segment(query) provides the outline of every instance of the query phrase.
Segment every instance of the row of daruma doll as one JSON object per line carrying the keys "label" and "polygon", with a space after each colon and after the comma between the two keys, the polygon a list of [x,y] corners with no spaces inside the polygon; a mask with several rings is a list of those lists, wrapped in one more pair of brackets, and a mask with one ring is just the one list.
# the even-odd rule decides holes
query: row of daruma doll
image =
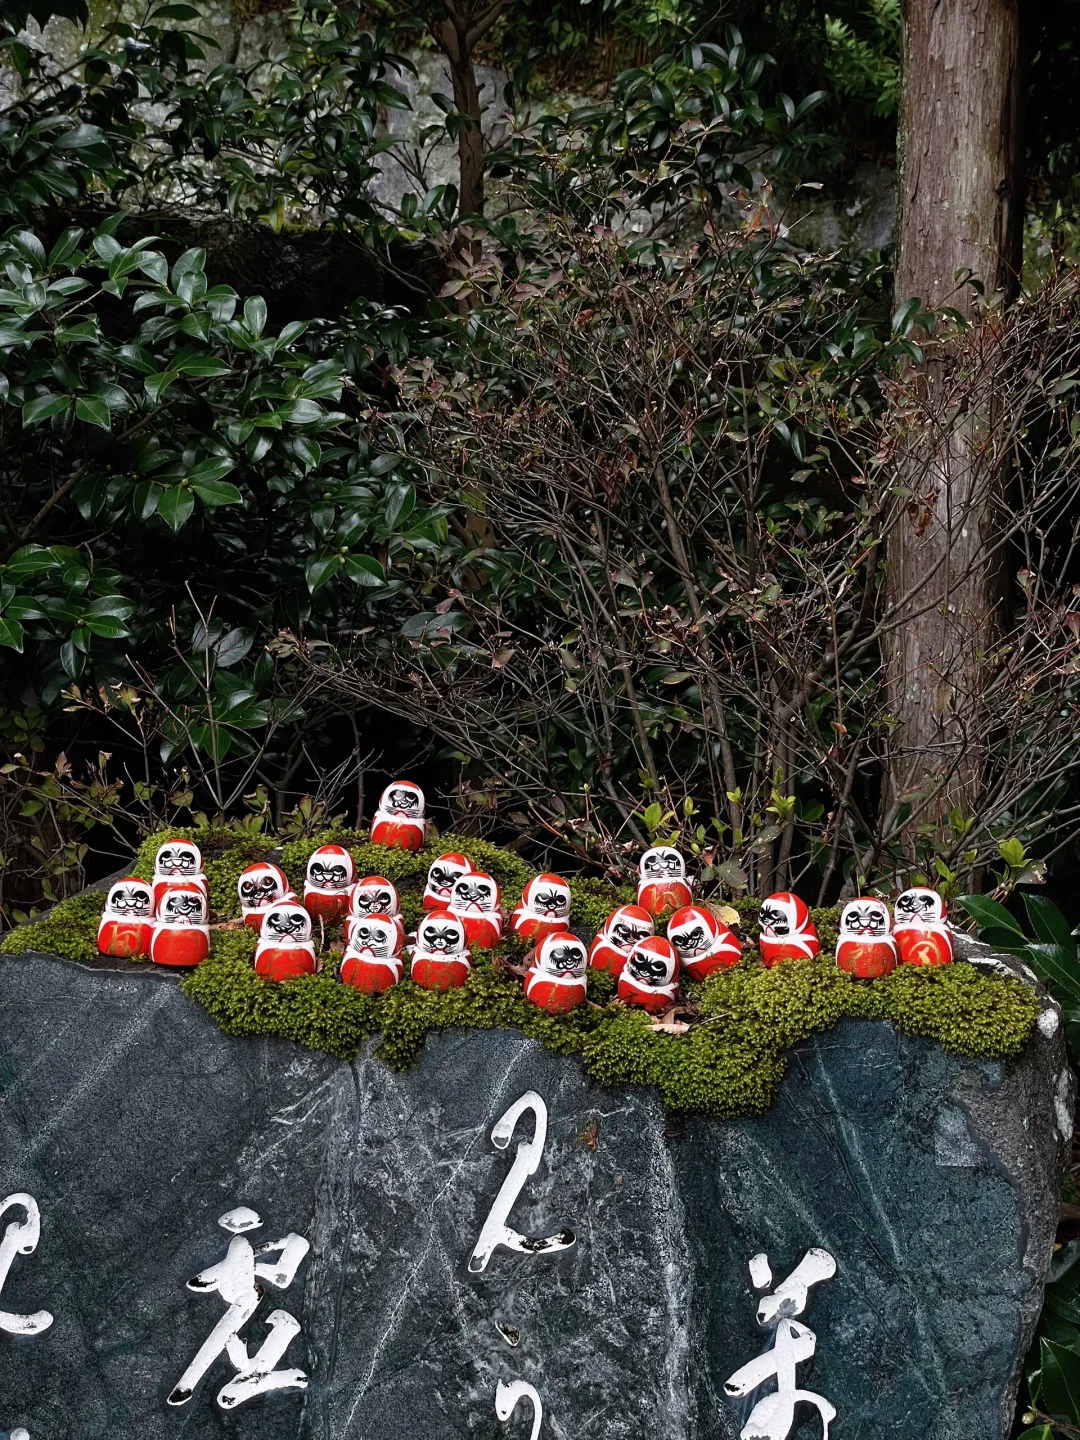
{"label": "row of daruma doll", "polygon": [[[464,985],[471,970],[473,948],[493,948],[502,937],[503,920],[498,883],[491,875],[475,870],[464,854],[443,854],[430,865],[423,900],[425,913],[408,948],[396,887],[381,875],[356,879],[352,857],[344,847],[326,844],[309,858],[302,900],[291,890],[283,869],[266,861],[248,867],[237,882],[243,920],[258,933],[255,973],[274,982],[314,973],[318,967],[312,925],[345,926],[346,948],[338,966],[338,978],[366,994],[381,993],[400,982],[408,959],[410,979],[427,989],[444,990]],[[743,951],[739,940],[709,905],[694,904],[681,854],[670,847],[656,847],[642,856],[636,903],[614,909],[589,947],[569,930],[571,891],[565,879],[548,873],[530,880],[509,920],[510,931],[533,944],[524,986],[527,999],[550,1013],[568,1013],[585,999],[587,968],[612,974],[622,1001],[658,1014],[677,1000],[680,973],[697,980],[737,964]],[[176,839],[160,847],[151,884],[129,876],[112,887],[99,930],[98,948],[107,955],[148,956],[162,965],[196,966],[209,951],[207,886],[197,845]],[[835,962],[859,979],[888,975],[897,964],[938,965],[952,961],[953,945],[942,899],[929,888],[905,891],[895,902],[895,925],[883,900],[855,899],[842,910]],[[759,950],[765,966],[820,954],[820,941],[804,901],[786,891],[769,897],[761,905]],[[656,934],[657,921],[666,921],[666,934]]]}

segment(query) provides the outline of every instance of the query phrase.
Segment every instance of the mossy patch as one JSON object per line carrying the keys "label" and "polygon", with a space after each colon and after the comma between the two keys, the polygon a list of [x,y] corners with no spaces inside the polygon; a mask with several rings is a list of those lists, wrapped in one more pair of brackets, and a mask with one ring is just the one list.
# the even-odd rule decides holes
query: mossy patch
{"label": "mossy patch", "polygon": [[[792,1045],[849,1017],[891,1022],[901,1032],[933,1038],[949,1053],[989,1059],[1009,1059],[1022,1051],[1041,1010],[1037,995],[1016,979],[984,974],[963,962],[939,969],[900,968],[884,980],[857,982],[831,963],[838,910],[814,910],[824,956],[763,969],[752,947],[737,967],[684,990],[690,1029],[679,1036],[656,1031],[645,1014],[610,1003],[615,986],[608,975],[590,974],[588,1004],[563,1017],[549,1017],[526,1002],[520,980],[502,961],[520,957],[521,943],[508,940],[495,955],[479,953],[466,987],[434,994],[405,981],[381,997],[366,997],[333,979],[330,955],[324,973],[277,985],[254,976],[255,937],[248,929],[214,929],[209,958],[183,981],[183,988],[230,1035],[277,1035],[345,1059],[352,1059],[366,1041],[379,1035],[377,1056],[399,1070],[414,1063],[429,1032],[449,1028],[515,1028],[558,1053],[577,1056],[598,1083],[655,1086],[668,1108],[729,1117],[765,1110],[774,1100]],[[398,887],[407,924],[417,923],[428,865],[437,854],[458,849],[500,881],[504,905],[511,907],[534,872],[514,854],[464,836],[444,835],[413,854],[371,846],[363,833],[343,831],[286,843],[278,859],[299,892],[309,854],[330,840],[349,846],[360,875],[381,873]],[[88,960],[96,956],[96,932],[104,896],[89,891],[55,907],[45,919],[12,932],[0,942],[0,952],[11,955],[30,950]],[[220,923],[239,915],[236,880],[245,865],[275,853],[272,837],[192,830],[173,832],[195,840],[203,850],[214,918]],[[574,928],[592,935],[613,907],[633,900],[633,890],[590,879],[571,879]],[[739,900],[740,929],[747,942],[757,939],[757,901]],[[148,879],[162,834],[142,846],[132,870]]]}

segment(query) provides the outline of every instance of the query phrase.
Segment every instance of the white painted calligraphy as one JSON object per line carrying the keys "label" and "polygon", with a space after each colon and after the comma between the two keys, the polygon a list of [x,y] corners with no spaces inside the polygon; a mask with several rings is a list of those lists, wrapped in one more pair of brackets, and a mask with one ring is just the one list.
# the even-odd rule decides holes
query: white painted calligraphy
{"label": "white painted calligraphy", "polygon": [[[249,1354],[247,1342],[238,1333],[253,1317],[263,1296],[259,1278],[279,1289],[288,1289],[311,1246],[305,1238],[292,1232],[280,1240],[265,1242],[254,1249],[243,1233],[261,1227],[262,1219],[248,1207],[238,1207],[220,1218],[218,1224],[233,1235],[224,1259],[187,1281],[187,1288],[199,1293],[217,1293],[228,1307],[167,1398],[170,1405],[181,1406],[192,1398],[194,1390],[219,1355],[225,1353],[238,1374],[217,1393],[217,1404],[228,1411],[262,1394],[280,1390],[304,1390],[309,1377],[300,1369],[275,1370],[301,1326],[286,1310],[274,1310],[265,1320],[271,1331],[254,1355]],[[276,1264],[262,1258],[277,1254]]]}
{"label": "white painted calligraphy", "polygon": [[532,1385],[522,1381],[506,1382],[500,1380],[497,1385],[495,1404],[497,1416],[503,1422],[509,1421],[521,1399],[527,1399],[532,1403],[533,1421],[530,1440],[536,1440],[540,1433],[543,1417],[542,1404],[538,1393]]}
{"label": "white painted calligraphy", "polygon": [[[0,1217],[13,1208],[25,1210],[25,1219],[12,1220],[8,1223],[0,1240],[0,1293],[6,1281],[15,1254],[30,1255],[36,1250],[40,1235],[40,1213],[38,1205],[31,1195],[19,1192],[8,1196],[0,1205]],[[27,1315],[0,1309],[0,1330],[13,1335],[34,1336],[42,1333],[52,1325],[54,1316],[44,1309]]]}
{"label": "white painted calligraphy", "polygon": [[528,1238],[508,1225],[510,1212],[527,1178],[536,1173],[543,1155],[547,1129],[547,1106],[536,1092],[528,1091],[512,1104],[494,1126],[491,1135],[492,1143],[501,1150],[508,1146],[520,1117],[529,1109],[533,1112],[535,1121],[532,1139],[519,1142],[514,1161],[486,1218],[468,1264],[470,1272],[479,1273],[485,1269],[495,1249],[501,1246],[519,1253],[532,1254],[564,1250],[575,1243],[574,1232],[563,1230],[549,1237]]}
{"label": "white painted calligraphy", "polygon": [[[795,1408],[800,1402],[815,1407],[821,1416],[824,1440],[828,1440],[830,1423],[836,1418],[836,1410],[826,1398],[798,1388],[796,1368],[816,1354],[816,1336],[810,1329],[791,1318],[804,1312],[810,1288],[836,1274],[836,1261],[827,1251],[817,1248],[809,1250],[794,1271],[759,1302],[757,1320],[761,1326],[777,1325],[773,1347],[741,1367],[725,1382],[725,1393],[736,1398],[746,1397],[775,1376],[777,1388],[756,1402],[740,1434],[740,1440],[787,1440],[795,1424]],[[754,1288],[762,1289],[772,1285],[772,1272],[766,1255],[755,1255],[749,1265]]]}

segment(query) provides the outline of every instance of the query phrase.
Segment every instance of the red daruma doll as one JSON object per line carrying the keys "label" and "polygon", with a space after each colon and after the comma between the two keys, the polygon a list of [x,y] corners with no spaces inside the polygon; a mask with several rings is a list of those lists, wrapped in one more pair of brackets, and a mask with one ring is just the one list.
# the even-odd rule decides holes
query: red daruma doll
{"label": "red daruma doll", "polygon": [[110,886],[98,930],[97,947],[100,954],[120,958],[141,958],[149,956],[153,934],[154,904],[152,886],[136,877],[125,877]]}
{"label": "red daruma doll", "polygon": [[339,979],[365,994],[382,993],[399,983],[403,974],[403,962],[401,958],[402,931],[399,919],[385,914],[375,913],[358,917],[351,917],[348,944],[339,968]]}
{"label": "red daruma doll", "polygon": [[395,886],[382,876],[368,876],[356,882],[350,894],[349,909],[345,924],[346,943],[350,942],[357,922],[376,915],[390,918],[394,924],[399,937],[393,953],[399,954],[405,939],[404,923],[401,918],[399,897]]}
{"label": "red daruma doll", "polygon": [[444,990],[464,986],[471,970],[471,959],[468,951],[464,924],[457,915],[449,911],[436,911],[425,915],[418,926],[416,942],[411,955],[410,978],[425,989]]}
{"label": "red daruma doll", "polygon": [[667,925],[667,937],[671,942],[685,972],[697,980],[703,980],[717,969],[725,969],[734,966],[741,957],[741,945],[733,933],[705,906],[690,906],[681,908],[673,914]]}
{"label": "red daruma doll", "polygon": [[646,851],[639,862],[639,880],[636,903],[655,918],[663,917],[678,909],[692,904],[692,894],[686,875],[685,861],[680,851],[668,846],[659,846]]}
{"label": "red daruma doll", "polygon": [[313,919],[321,920],[325,925],[336,925],[345,916],[349,903],[349,893],[355,877],[354,863],[351,855],[343,846],[328,844],[315,849],[308,861],[303,898],[304,905]]}
{"label": "red daruma doll", "polygon": [[182,881],[198,884],[208,900],[208,881],[202,869],[202,856],[199,847],[192,842],[179,838],[167,841],[159,848],[155,860],[153,887],[156,912],[160,914],[162,897],[167,887],[177,882]]}
{"label": "red daruma doll", "polygon": [[894,904],[894,936],[900,964],[937,966],[951,963],[954,957],[953,937],[947,920],[945,902],[937,892],[929,888],[917,887],[903,891]]}
{"label": "red daruma doll", "polygon": [[372,822],[370,837],[372,843],[409,851],[420,850],[425,837],[425,797],[420,787],[409,781],[395,781],[384,790]]}
{"label": "red daruma doll", "polygon": [[297,900],[283,869],[269,862],[258,862],[246,867],[236,884],[241,906],[241,911],[245,924],[259,934],[265,911],[268,906],[287,900]]}
{"label": "red daruma doll", "polygon": [[624,905],[609,913],[602,928],[593,941],[589,951],[589,964],[595,970],[608,972],[617,977],[623,969],[627,959],[636,944],[654,933],[653,919],[647,911],[636,905]]}
{"label": "red daruma doll", "polygon": [[480,871],[460,877],[454,884],[449,909],[462,921],[468,947],[492,948],[500,941],[502,925],[499,888],[493,877]]}
{"label": "red daruma doll", "polygon": [[820,942],[805,902],[790,892],[777,892],[762,902],[759,912],[760,935],[759,948],[763,964],[769,969],[778,962],[801,958],[812,958],[820,953]]}
{"label": "red daruma doll", "polygon": [[255,958],[255,973],[263,979],[280,982],[316,973],[316,958],[312,937],[312,919],[306,908],[295,900],[276,903],[265,911]]}
{"label": "red daruma doll", "polygon": [[891,932],[891,923],[888,908],[882,900],[866,897],[860,897],[846,904],[841,914],[836,952],[836,963],[839,968],[858,978],[871,979],[888,975],[896,966],[896,944]]}
{"label": "red daruma doll", "polygon": [[587,987],[586,974],[588,959],[585,944],[570,932],[563,931],[548,934],[541,940],[536,953],[536,958],[525,978],[525,995],[530,1002],[550,1014],[566,1014],[585,1000]]}
{"label": "red daruma doll", "polygon": [[544,873],[529,881],[523,891],[521,903],[512,913],[511,926],[513,933],[524,939],[537,940],[549,934],[565,931],[569,921],[571,905],[571,894],[569,884],[557,875]]}
{"label": "red daruma doll", "polygon": [[659,1013],[667,1008],[677,997],[678,958],[672,944],[665,937],[651,936],[641,941],[634,947],[619,977],[617,996],[629,1005],[643,1008],[651,1013]]}
{"label": "red daruma doll", "polygon": [[157,964],[180,967],[195,967],[209,955],[209,934],[207,900],[203,889],[197,883],[184,881],[172,884],[164,892],[158,905],[150,951],[150,959]]}
{"label": "red daruma doll", "polygon": [[429,867],[426,886],[423,895],[423,907],[425,911],[445,909],[450,903],[453,885],[461,876],[473,873],[473,867],[467,857],[457,852],[449,852],[436,858]]}

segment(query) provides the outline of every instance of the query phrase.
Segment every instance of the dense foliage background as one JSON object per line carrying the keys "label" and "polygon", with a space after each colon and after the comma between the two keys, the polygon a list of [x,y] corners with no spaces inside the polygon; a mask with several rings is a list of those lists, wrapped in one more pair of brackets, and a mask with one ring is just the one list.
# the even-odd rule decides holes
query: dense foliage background
{"label": "dense foliage background", "polygon": [[[1072,723],[1071,525],[1059,501],[1073,481],[1072,352],[1058,341],[1073,292],[1046,252],[1071,240],[1071,18],[1063,8],[1039,19],[1031,52],[1032,308],[1015,332],[995,333],[1010,411],[1039,472],[1007,542],[1013,572],[1038,531],[1046,580],[1020,591],[1009,693],[976,739],[995,778],[975,812],[942,814],[939,796],[891,796],[882,780],[891,718],[882,689],[881,558],[897,496],[888,464],[917,399],[904,392],[902,363],[923,356],[914,333],[956,324],[893,300],[888,251],[813,252],[786,230],[796,213],[847,186],[859,165],[892,163],[899,60],[898,0],[698,6],[671,0],[307,3],[289,12],[240,11],[229,41],[187,2],[127,6],[117,18],[40,0],[2,6],[6,99],[0,112],[0,356],[0,645],[3,656],[0,904],[9,922],[111,867],[140,831],[200,812],[309,831],[337,812],[357,821],[390,773],[409,766],[456,822],[616,873],[646,837],[677,835],[715,880],[739,892],[799,884],[824,904],[863,877],[905,868],[955,888],[962,876],[1033,877],[1072,841],[1073,763],[1055,737]],[[431,60],[448,62],[448,92],[424,96]],[[959,389],[986,364],[986,343],[971,341]],[[1037,394],[1023,381],[1033,345],[1048,378]]]}

